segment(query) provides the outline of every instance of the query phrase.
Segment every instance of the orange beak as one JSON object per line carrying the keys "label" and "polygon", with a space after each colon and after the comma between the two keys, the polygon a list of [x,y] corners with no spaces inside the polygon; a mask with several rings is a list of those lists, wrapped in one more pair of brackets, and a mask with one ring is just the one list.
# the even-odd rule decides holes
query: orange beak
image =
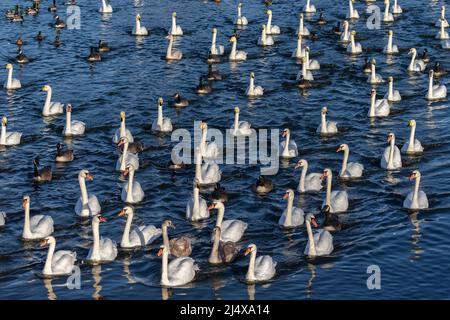
{"label": "orange beak", "polygon": [[94,175],[88,174],[86,178],[87,178],[88,181],[92,181],[94,179],[93,176]]}
{"label": "orange beak", "polygon": [[124,144],[124,140],[119,140],[119,142],[117,144],[118,148],[119,147]]}
{"label": "orange beak", "polygon": [[158,257],[162,256],[164,249],[162,248],[160,248],[157,254]]}
{"label": "orange beak", "polygon": [[321,175],[320,179],[323,180],[326,176],[327,178],[327,173],[325,172]]}
{"label": "orange beak", "polygon": [[125,210],[123,208],[118,214],[119,218],[120,217],[127,215],[125,214]]}
{"label": "orange beak", "polygon": [[414,174],[412,174],[409,176],[409,180],[414,180],[416,178]]}
{"label": "orange beak", "polygon": [[127,176],[129,173],[130,171],[127,167],[123,172],[123,176]]}
{"label": "orange beak", "polygon": [[107,221],[106,218],[105,218],[101,216],[100,218],[99,216],[99,221],[102,222],[102,223]]}
{"label": "orange beak", "polygon": [[251,253],[252,249],[251,248],[247,248],[244,253],[245,257],[246,256],[250,253]]}
{"label": "orange beak", "polygon": [[282,137],[285,137],[287,133],[285,132],[287,131],[283,131],[282,133]]}
{"label": "orange beak", "polygon": [[289,195],[287,191],[283,196],[283,200],[284,198],[285,200],[289,198]]}
{"label": "orange beak", "polygon": [[25,209],[27,202],[28,201],[24,199],[22,202],[22,207]]}
{"label": "orange beak", "polygon": [[337,147],[339,148],[335,151],[338,152],[342,151],[342,148],[341,147]]}
{"label": "orange beak", "polygon": [[311,218],[311,224],[315,227],[316,227],[317,229],[318,225],[315,218]]}
{"label": "orange beak", "polygon": [[213,203],[212,203],[208,206],[208,210],[211,210],[215,208],[215,204]]}
{"label": "orange beak", "polygon": [[42,247],[46,246],[47,242],[45,239],[43,240],[41,240],[40,243],[40,247]]}

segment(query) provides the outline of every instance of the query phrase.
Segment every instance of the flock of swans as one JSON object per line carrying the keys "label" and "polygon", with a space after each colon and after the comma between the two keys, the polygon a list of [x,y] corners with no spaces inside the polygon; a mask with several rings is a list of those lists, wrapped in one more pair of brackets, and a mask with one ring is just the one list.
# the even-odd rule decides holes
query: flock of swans
{"label": "flock of swans", "polygon": [[[326,168],[320,173],[312,173],[308,171],[309,162],[305,159],[298,160],[295,167],[301,169],[297,190],[287,189],[283,198],[288,202],[277,223],[283,228],[293,228],[305,225],[308,239],[304,252],[308,257],[327,256],[333,252],[333,233],[342,229],[338,214],[347,212],[349,204],[347,191],[333,189],[333,177],[340,179],[359,179],[364,176],[364,165],[350,161],[350,146],[342,143],[335,152],[343,152],[342,166],[337,174],[330,168]],[[162,256],[161,286],[181,286],[193,281],[199,269],[195,261],[190,256],[193,249],[189,238],[183,237],[169,239],[168,230],[175,227],[171,220],[164,220],[161,227],[150,225],[132,228],[134,210],[131,205],[141,202],[146,194],[136,177],[139,170],[139,154],[144,148],[143,144],[135,140],[131,131],[126,126],[126,113],[121,111],[119,128],[113,133],[112,142],[117,145],[120,154],[117,160],[115,169],[127,180],[122,187],[121,198],[125,205],[118,215],[126,220],[120,245],[122,249],[141,248],[151,244],[162,236],[163,242],[157,256]],[[247,223],[238,219],[225,220],[225,205],[227,198],[225,191],[218,186],[212,194],[213,202],[209,204],[200,194],[201,187],[219,184],[222,177],[221,169],[214,161],[219,155],[218,145],[207,140],[208,124],[201,122],[202,139],[197,153],[192,197],[186,205],[185,218],[190,221],[199,221],[210,218],[212,210],[217,210],[217,217],[212,236],[212,249],[208,262],[212,264],[232,263],[240,251],[239,243],[248,227]],[[43,274],[47,276],[69,274],[77,260],[76,252],[61,250],[55,252],[56,244],[53,219],[47,215],[30,215],[31,198],[24,195],[22,203],[25,212],[22,236],[23,240],[41,240],[41,246],[49,246]],[[93,174],[84,168],[78,175],[80,195],[74,206],[75,213],[82,218],[91,219],[93,244],[85,260],[96,263],[113,261],[118,256],[118,246],[114,240],[100,236],[100,224],[105,223],[98,197],[87,190],[87,182],[93,181]],[[296,47],[291,55],[303,65],[297,76],[298,87],[302,88],[309,87],[314,81],[313,72],[321,67],[317,60],[310,59],[311,49],[304,42],[312,35],[305,23],[304,14],[312,15],[318,11],[310,0],[306,0],[306,4],[299,20]],[[367,106],[367,116],[372,119],[389,116],[392,104],[401,100],[400,92],[394,89],[394,77],[388,76],[388,90],[383,99],[378,99],[375,86],[386,82],[376,71],[376,60],[366,60],[362,72],[368,74],[367,83],[372,86],[370,102]],[[380,156],[380,167],[389,170],[402,169],[402,155],[416,155],[424,153],[424,148],[415,136],[416,120],[409,120],[410,136],[401,149],[397,146],[395,133],[391,132],[387,135],[387,146]],[[43,117],[65,115],[66,119],[62,136],[83,136],[86,131],[86,123],[72,119],[72,113],[77,111],[72,105],[54,101],[52,87],[46,84],[41,90],[47,94],[42,110]],[[246,278],[247,282],[269,281],[276,273],[277,262],[268,255],[257,255],[257,245],[249,244],[244,253],[250,257]],[[360,18],[353,0],[350,0],[345,20],[331,30],[338,35],[336,41],[345,45],[347,54],[359,56],[364,50],[356,37],[356,31],[351,30],[351,22]],[[326,191],[321,211],[326,217],[322,228],[313,232],[318,226],[315,216],[294,205],[295,193],[320,192],[324,182]],[[416,181],[413,190],[407,195],[403,203],[404,208],[415,210],[428,208],[428,197],[420,188],[421,173],[415,169],[409,178]],[[177,38],[184,36],[175,11],[171,17],[171,25],[167,36],[168,44],[165,59],[170,60],[184,59],[181,50],[176,48]],[[276,46],[276,36],[282,32],[281,28],[273,23],[273,12],[267,9],[267,19],[261,27],[261,34],[256,43],[260,46]],[[428,89],[425,99],[432,101],[446,99],[447,91],[445,85],[435,85],[434,77],[445,74],[445,70],[437,63],[429,72]],[[218,29],[213,27],[211,44],[208,57],[209,66],[208,81],[221,79],[220,73],[212,68],[212,64],[225,56],[225,46],[217,44]],[[172,121],[163,112],[164,100],[160,97],[157,102],[157,115],[150,128],[157,133],[170,133],[173,129]],[[288,127],[282,131],[283,140],[280,144],[280,158],[290,159],[298,157],[299,151]],[[326,119],[330,110],[323,106],[316,133],[323,136],[330,136],[339,133],[337,122]],[[411,61],[405,72],[424,73],[430,61],[426,51],[420,58],[415,48],[410,48]],[[230,128],[234,137],[251,135],[251,122],[240,120],[240,109],[236,107]],[[7,118],[3,116],[0,139],[0,146],[20,145],[22,133],[9,131]],[[450,48],[450,37],[446,30],[448,25],[444,5],[435,26],[440,30],[436,33],[436,39],[440,40],[443,48]],[[39,157],[33,160],[35,182],[52,182],[51,166],[41,167]],[[245,61],[248,53],[238,49],[239,34],[234,34],[230,39],[229,61]],[[390,1],[386,0],[382,21],[393,22],[403,11],[397,1],[390,7]],[[261,176],[251,187],[257,194],[265,194],[272,191],[274,185],[268,177]],[[74,151],[58,143],[55,158],[56,162],[69,162],[74,160]],[[6,66],[7,76],[4,87],[8,90],[20,90],[21,81],[13,78],[13,65],[9,62]],[[250,97],[264,96],[264,88],[255,84],[255,74],[251,71],[248,88],[244,93]],[[383,53],[387,55],[401,55],[400,50],[394,42],[394,31],[389,29],[387,41]],[[141,16],[137,14],[132,32],[135,37],[147,36],[152,32],[144,26]],[[107,43],[101,40],[88,57],[88,61],[101,61],[101,53],[109,51]],[[234,23],[238,29],[251,23],[243,14],[243,5],[239,3]],[[200,94],[208,94],[213,89],[203,76],[195,91]],[[13,21],[21,21],[22,12],[12,8],[5,15]],[[177,94],[171,103],[176,107],[186,107],[190,102]],[[107,0],[101,0],[100,13],[112,13],[113,9]],[[17,63],[27,63],[28,59],[17,41],[20,51],[16,58]],[[33,6],[26,9],[26,14],[37,14],[40,2],[35,0]],[[65,23],[56,15],[54,28],[65,28]],[[0,226],[7,222],[5,213],[0,213]],[[54,0],[47,10],[56,12],[57,6]],[[183,168],[183,164],[170,163],[173,170]],[[318,23],[325,24],[326,20],[321,12]],[[40,31],[37,40],[43,37]]]}

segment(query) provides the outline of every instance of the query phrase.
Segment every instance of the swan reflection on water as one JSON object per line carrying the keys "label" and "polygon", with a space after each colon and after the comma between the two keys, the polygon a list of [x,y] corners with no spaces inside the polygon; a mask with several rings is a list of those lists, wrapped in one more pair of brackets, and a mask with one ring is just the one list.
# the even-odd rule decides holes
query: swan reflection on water
{"label": "swan reflection on water", "polygon": [[409,218],[413,226],[414,226],[412,235],[411,236],[411,245],[412,245],[410,261],[412,262],[420,259],[421,254],[423,254],[424,250],[419,246],[419,242],[422,235],[420,229],[420,221],[418,218],[418,213],[420,212],[414,212],[409,215]]}
{"label": "swan reflection on water", "polygon": [[57,298],[57,297],[53,289],[52,282],[53,279],[51,278],[44,278],[43,280],[45,288],[47,289],[47,294],[48,300],[56,300]]}
{"label": "swan reflection on water", "polygon": [[99,293],[101,293],[102,287],[100,283],[102,279],[101,275],[100,275],[102,271],[101,266],[100,264],[99,264],[92,267],[93,285],[94,291],[92,295],[93,299],[96,300],[102,300],[105,298]]}

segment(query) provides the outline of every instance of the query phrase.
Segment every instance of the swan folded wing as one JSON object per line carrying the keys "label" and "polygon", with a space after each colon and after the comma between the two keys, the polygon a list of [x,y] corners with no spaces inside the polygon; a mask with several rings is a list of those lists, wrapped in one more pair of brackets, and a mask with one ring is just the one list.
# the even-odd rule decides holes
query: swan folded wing
{"label": "swan folded wing", "polygon": [[343,212],[347,210],[348,208],[348,195],[346,191],[333,191],[331,194],[332,212]]}
{"label": "swan folded wing", "polygon": [[11,145],[16,144],[20,144],[20,142],[22,134],[21,132],[10,132],[6,134],[6,140],[7,144]]}
{"label": "swan folded wing", "polygon": [[159,237],[162,233],[161,229],[151,225],[147,226],[142,226],[134,228],[129,237],[130,243],[134,246],[143,246],[151,244],[151,243]]}
{"label": "swan folded wing", "polygon": [[197,265],[195,264],[195,260],[189,257],[182,257],[174,259],[170,262],[168,266],[168,270],[169,280],[172,285],[182,285],[190,282],[194,279],[195,275],[195,271],[199,270]]}
{"label": "swan folded wing", "polygon": [[30,223],[30,228],[32,232],[35,237],[41,237],[43,238],[47,236],[52,234],[54,230],[53,224],[54,224],[53,220],[50,216],[44,215],[36,215],[31,218]]}
{"label": "swan folded wing", "polygon": [[215,158],[217,157],[219,153],[219,149],[216,143],[214,142],[207,142],[204,144],[204,148],[200,148],[202,149],[202,156],[206,158]]}
{"label": "swan folded wing", "polygon": [[85,123],[77,120],[73,120],[71,124],[72,128],[71,127],[72,134],[82,135],[85,131]]}
{"label": "swan folded wing", "polygon": [[327,121],[327,130],[330,134],[330,132],[333,133],[338,131],[337,124],[337,122],[333,121]]}
{"label": "swan folded wing", "polygon": [[345,173],[345,176],[354,177],[358,177],[362,176],[364,168],[364,167],[362,164],[354,162],[351,162],[347,164],[347,169]]}
{"label": "swan folded wing", "polygon": [[317,255],[326,255],[330,254],[333,250],[334,249],[333,244],[333,236],[326,230],[323,230],[323,229],[318,232],[314,234],[314,240],[316,248]]}
{"label": "swan folded wing", "polygon": [[103,238],[103,236],[100,240],[100,256],[102,261],[111,261],[115,259],[118,253],[116,243],[112,240],[108,238]]}
{"label": "swan folded wing", "polygon": [[97,198],[94,194],[89,194],[88,197],[88,204],[91,215],[95,215],[99,213],[101,210],[101,208],[99,202]]}
{"label": "swan folded wing", "polygon": [[[139,168],[139,159],[137,155],[136,154],[128,153],[127,154],[125,158],[125,166],[127,166],[132,165],[137,171]],[[121,165],[122,161],[122,156],[120,156],[117,161],[116,164],[116,170],[120,170]]]}
{"label": "swan folded wing", "polygon": [[62,103],[58,102],[51,102],[50,108],[49,109],[49,113],[52,114],[59,114],[64,112],[64,105]]}
{"label": "swan folded wing", "polygon": [[218,165],[214,163],[210,164],[203,164],[202,167],[202,174],[204,182],[209,183],[215,183],[221,180],[221,172]]}
{"label": "swan folded wing", "polygon": [[183,237],[171,239],[169,243],[171,250],[171,254],[177,257],[188,256],[192,253],[192,249],[190,239],[186,237],[183,236]]}
{"label": "swan folded wing", "polygon": [[222,227],[221,238],[220,240],[224,242],[230,241],[233,242],[238,242],[242,237],[244,233],[247,228],[248,224],[239,220],[227,220],[222,222]]}
{"label": "swan folded wing", "polygon": [[255,263],[255,277],[259,280],[267,280],[272,278],[276,271],[275,268],[277,264],[271,257],[267,255],[263,255],[256,258]]}
{"label": "swan folded wing", "polygon": [[53,257],[52,264],[52,272],[55,274],[70,274],[72,271],[73,266],[75,261],[76,261],[76,252],[72,252],[68,250],[60,250],[56,252],[55,252]]}
{"label": "swan folded wing", "polygon": [[321,174],[317,173],[309,173],[305,178],[305,190],[309,190],[314,191],[312,190],[318,191],[322,189],[323,187],[322,185]]}
{"label": "swan folded wing", "polygon": [[[120,128],[118,130],[117,128],[113,137],[113,143],[118,143],[121,137]],[[134,139],[129,129],[125,129],[125,135],[130,143],[134,142]]]}

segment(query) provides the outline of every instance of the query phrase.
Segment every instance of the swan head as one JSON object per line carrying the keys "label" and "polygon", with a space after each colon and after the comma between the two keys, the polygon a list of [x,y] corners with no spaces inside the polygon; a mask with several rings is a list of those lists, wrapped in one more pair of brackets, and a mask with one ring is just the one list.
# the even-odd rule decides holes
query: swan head
{"label": "swan head", "polygon": [[416,170],[412,171],[409,177],[409,179],[410,181],[421,177],[421,174],[419,170]]}
{"label": "swan head", "polygon": [[160,97],[158,99],[158,106],[162,106],[163,104],[163,99],[164,98]]}
{"label": "swan head", "polygon": [[323,107],[321,110],[322,115],[323,114],[327,114],[328,112],[328,108],[327,107]]}
{"label": "swan head", "polygon": [[389,4],[389,0],[384,0],[384,4],[386,5]]}
{"label": "swan head", "polygon": [[44,85],[42,89],[42,91],[47,92],[52,88],[48,85]]}
{"label": "swan head", "polygon": [[310,48],[308,46],[304,49],[309,53],[310,52]]}
{"label": "swan head", "polygon": [[128,164],[130,165],[126,166],[125,171],[124,169],[123,175],[125,176],[129,175],[130,172],[135,170],[134,166],[132,164]]}
{"label": "swan head", "polygon": [[134,211],[132,207],[130,206],[125,206],[118,214],[119,217],[127,216],[129,215],[133,215],[134,213]]}
{"label": "swan head", "polygon": [[40,242],[40,247],[43,247],[53,243],[56,243],[56,241],[54,237],[52,236],[50,236],[45,238],[41,241]]}
{"label": "swan head", "polygon": [[343,151],[348,150],[348,145],[346,144],[341,144],[336,151],[336,152],[340,152]]}
{"label": "swan head", "polygon": [[71,113],[72,111],[72,105],[71,104],[67,104],[66,108],[66,112]]}
{"label": "swan head", "polygon": [[200,125],[200,127],[202,130],[206,130],[208,127],[208,126],[206,122],[202,122]]}
{"label": "swan head", "polygon": [[82,169],[79,174],[79,177],[83,178],[89,181],[92,181],[94,179],[93,175],[90,174],[89,170],[85,169]]}
{"label": "swan head", "polygon": [[3,126],[7,126],[7,121],[8,123],[7,117],[3,117],[2,120],[2,124]]}
{"label": "swan head", "polygon": [[124,121],[126,116],[124,111],[121,111],[120,114],[121,122],[123,122]]}
{"label": "swan head", "polygon": [[373,58],[371,61],[372,66],[373,65],[376,65],[376,60]]}
{"label": "swan head", "polygon": [[238,7],[242,7],[242,3],[238,3]]}
{"label": "swan head", "polygon": [[254,244],[249,244],[246,249],[244,253],[245,257],[246,256],[252,252],[256,251],[257,249],[256,245]]}
{"label": "swan head", "polygon": [[430,70],[429,72],[429,76],[432,77],[433,77],[434,73],[434,70]]}
{"label": "swan head", "polygon": [[295,195],[293,190],[292,189],[288,189],[283,196],[284,201],[285,200],[294,198]]}
{"label": "swan head", "polygon": [[9,64],[6,64],[5,68],[8,70],[13,68],[13,65],[8,63]]}
{"label": "swan head", "polygon": [[212,34],[217,33],[217,28],[212,28],[212,33],[214,33]]}
{"label": "swan head", "polygon": [[98,223],[103,223],[107,221],[106,218],[105,218],[99,214],[95,215],[92,219],[92,222],[95,223],[100,224]]}
{"label": "swan head", "polygon": [[416,121],[413,119],[408,122],[408,127],[415,127],[416,125]]}
{"label": "swan head", "polygon": [[290,135],[290,130],[287,128],[283,130],[282,133],[282,137],[286,137],[286,136]]}
{"label": "swan head", "polygon": [[322,180],[328,177],[332,176],[332,172],[331,169],[328,168],[324,169],[324,170],[320,178]]}
{"label": "swan head", "polygon": [[208,210],[219,209],[223,209],[224,207],[223,203],[219,201],[211,203],[208,207]]}
{"label": "swan head", "polygon": [[392,76],[389,76],[388,79],[389,82],[393,82],[393,80],[394,80]]}
{"label": "swan head", "polygon": [[354,29],[351,33],[351,36],[355,37],[354,36],[356,35],[356,31]]}
{"label": "swan head", "polygon": [[266,13],[269,17],[270,16],[272,15],[272,11],[270,9],[266,11]]}
{"label": "swan head", "polygon": [[408,54],[412,54],[417,53],[417,50],[415,48],[411,48],[408,53]]}
{"label": "swan head", "polygon": [[254,79],[255,77],[254,72],[251,72],[250,74],[250,78]]}
{"label": "swan head", "polygon": [[33,160],[33,164],[37,166],[41,165],[40,164],[40,160],[39,157],[35,157]]}
{"label": "swan head", "polygon": [[137,14],[136,17],[136,21],[140,21],[141,19],[140,14]]}
{"label": "swan head", "polygon": [[117,145],[119,147],[129,142],[128,138],[125,136],[123,137],[121,137],[118,142]]}
{"label": "swan head", "polygon": [[395,134],[391,132],[392,133],[388,133],[387,138],[387,142],[389,143],[394,142],[395,144]]}
{"label": "swan head", "polygon": [[308,213],[305,218],[306,220],[307,221],[315,227],[317,228],[318,226],[318,224],[317,224],[315,216],[311,213]]}
{"label": "swan head", "polygon": [[264,24],[260,27],[262,27],[262,30],[266,30],[266,25]]}
{"label": "swan head", "polygon": [[297,163],[295,167],[295,169],[306,166],[308,164],[307,160],[303,159],[300,159]]}
{"label": "swan head", "polygon": [[159,250],[158,251],[157,256],[160,257],[164,254],[168,254],[169,253],[169,249],[167,248],[165,247],[167,246],[161,245]]}
{"label": "swan head", "polygon": [[393,34],[393,30],[389,30],[388,33],[388,35],[392,36]]}
{"label": "swan head", "polygon": [[239,107],[235,107],[234,110],[234,112],[235,114],[240,112],[240,111]]}
{"label": "swan head", "polygon": [[237,42],[237,40],[235,36],[232,36],[229,41],[232,42]]}
{"label": "swan head", "polygon": [[346,20],[344,20],[343,24],[345,27],[348,26],[348,21]]}
{"label": "swan head", "polygon": [[26,195],[24,197],[23,195],[22,203],[22,207],[25,209],[28,205],[29,207],[30,201],[30,196]]}
{"label": "swan head", "polygon": [[174,11],[172,14],[172,17],[176,17],[177,15],[176,11],[175,13]]}
{"label": "swan head", "polygon": [[165,219],[162,224],[162,228],[163,227],[167,228],[170,227],[174,229],[176,228],[172,221],[169,219]]}

